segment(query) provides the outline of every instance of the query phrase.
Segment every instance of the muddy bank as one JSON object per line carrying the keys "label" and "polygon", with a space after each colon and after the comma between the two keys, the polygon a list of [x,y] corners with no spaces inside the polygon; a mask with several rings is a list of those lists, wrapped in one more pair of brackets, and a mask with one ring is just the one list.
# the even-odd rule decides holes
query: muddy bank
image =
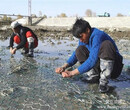
{"label": "muddy bank", "polygon": [[[57,28],[59,27],[54,27],[42,28],[38,28],[40,29],[32,27],[31,27],[38,36],[39,37],[43,36],[46,37],[55,37],[53,38],[57,37],[55,38],[66,37],[73,37],[72,33],[71,32],[72,30],[66,27],[67,28],[63,27],[64,28],[61,27]],[[99,28],[109,34],[114,40],[115,38],[115,40],[124,38],[125,39],[130,39],[130,30],[129,29],[125,29],[111,28]]]}
{"label": "muddy bank", "polygon": [[[73,37],[71,33],[71,28],[67,27],[48,27],[34,26],[30,26],[31,29],[35,32],[37,36],[41,39],[44,37],[53,37],[59,39],[61,38],[59,37],[71,37],[71,38]],[[111,37],[112,35],[112,38],[116,40],[117,39],[123,39],[121,38],[126,39],[130,39],[130,29],[126,28],[99,28],[109,34]],[[5,27],[1,27],[0,30],[0,38],[1,40],[3,39],[7,39],[10,35],[11,37],[12,32],[11,28],[8,26],[9,27],[3,26]]]}

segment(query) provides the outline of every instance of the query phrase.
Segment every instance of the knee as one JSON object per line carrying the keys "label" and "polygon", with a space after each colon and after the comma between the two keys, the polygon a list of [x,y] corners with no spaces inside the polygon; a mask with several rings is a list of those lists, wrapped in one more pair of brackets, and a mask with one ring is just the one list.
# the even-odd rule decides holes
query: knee
{"label": "knee", "polygon": [[21,41],[19,37],[20,36],[15,35],[17,36],[14,36],[14,42],[17,44],[19,44]]}
{"label": "knee", "polygon": [[82,45],[80,46],[78,46],[76,50],[76,54],[80,54],[81,52],[85,52],[83,51],[88,49],[84,46]]}
{"label": "knee", "polygon": [[112,42],[110,40],[106,40],[104,41],[103,41],[101,45],[100,50],[104,50],[111,51],[111,50],[116,51],[116,49]]}
{"label": "knee", "polygon": [[88,58],[89,54],[89,53],[88,49],[84,46],[82,46],[84,45],[80,46],[76,49],[75,53],[76,51],[76,56],[78,60],[81,64]]}
{"label": "knee", "polygon": [[28,37],[27,40],[29,43],[33,43],[34,42],[34,38],[32,37]]}
{"label": "knee", "polygon": [[104,40],[106,41],[102,42],[102,45],[101,43],[99,54],[99,58],[111,60],[114,60],[115,58],[116,49],[112,42],[108,40]]}
{"label": "knee", "polygon": [[106,40],[102,42],[101,47],[108,46],[113,46],[112,42],[110,40]]}

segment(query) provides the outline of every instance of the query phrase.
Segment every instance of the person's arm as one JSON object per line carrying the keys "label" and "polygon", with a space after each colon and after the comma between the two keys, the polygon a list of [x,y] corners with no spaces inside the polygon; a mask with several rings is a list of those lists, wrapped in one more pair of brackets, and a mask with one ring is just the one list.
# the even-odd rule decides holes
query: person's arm
{"label": "person's arm", "polygon": [[66,63],[62,66],[55,69],[55,72],[60,74],[65,71],[65,69],[69,67],[74,65],[77,61],[77,59],[74,51],[73,53],[69,59],[67,61],[67,63]]}
{"label": "person's arm", "polygon": [[[68,66],[72,66],[78,62],[76,61],[78,61],[76,56],[76,52],[74,51],[72,55],[71,55],[67,61],[67,63],[70,65]],[[81,42],[80,43],[80,39],[79,42],[78,46],[83,45],[85,45],[85,43]],[[78,48],[78,47],[77,46],[77,48]]]}
{"label": "person's arm", "polygon": [[[78,60],[77,59],[75,51],[73,52],[73,54],[70,56],[69,59],[67,60],[67,63],[60,67],[55,69],[55,72],[61,74],[63,73],[63,75],[61,76],[65,77],[64,74],[66,74],[69,73],[70,71],[65,71],[65,69],[72,66],[77,63]],[[75,69],[75,70],[71,71],[71,73],[70,73],[71,75],[76,75],[76,74],[79,74],[79,72],[78,69]],[[83,45],[83,43],[80,42],[79,40],[79,45]],[[66,73],[66,72],[68,72]],[[63,72],[64,72],[64,73]],[[70,75],[69,76],[70,76]]]}
{"label": "person's arm", "polygon": [[55,72],[59,74],[60,74],[65,71],[65,69],[69,67],[74,65],[77,61],[77,59],[74,51],[73,53],[69,59],[67,61],[67,63],[66,63],[62,66],[55,69]]}
{"label": "person's arm", "polygon": [[21,42],[16,46],[16,50],[17,49],[23,48],[27,41],[26,35],[26,31],[23,29],[21,31],[20,29],[20,34]]}
{"label": "person's arm", "polygon": [[14,42],[14,38],[15,34],[13,32],[10,38],[9,47],[12,48],[13,48]]}
{"label": "person's arm", "polygon": [[72,71],[66,71],[62,72],[62,77],[67,78],[68,77],[72,77],[72,76],[84,73],[88,71],[93,67],[94,67],[94,66],[96,63],[98,58],[98,54],[100,43],[100,38],[99,40],[97,39],[93,39],[93,45],[90,52],[88,59],[81,65],[76,69]]}
{"label": "person's arm", "polygon": [[10,52],[11,54],[15,54],[16,50],[16,48],[13,48],[14,42],[14,38],[15,34],[13,33],[10,38],[10,42],[9,46],[10,48]]}
{"label": "person's arm", "polygon": [[75,51],[74,51],[72,55],[71,55],[67,61],[67,64],[70,66],[72,66],[77,63],[78,60],[77,59]]}

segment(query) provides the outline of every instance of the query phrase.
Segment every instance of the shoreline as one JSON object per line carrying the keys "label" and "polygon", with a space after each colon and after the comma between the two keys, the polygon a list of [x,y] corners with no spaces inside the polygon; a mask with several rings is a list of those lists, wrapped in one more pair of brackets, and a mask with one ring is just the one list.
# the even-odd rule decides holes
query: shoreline
{"label": "shoreline", "polygon": [[[72,39],[73,35],[71,33],[71,29],[70,27],[66,27],[50,26],[45,26],[47,27],[39,26],[27,26],[32,29],[36,35],[40,38],[49,37],[54,37],[58,38],[63,37],[71,37]],[[108,34],[114,39],[122,39],[122,38],[130,40],[130,29],[128,28],[97,28],[104,31]],[[2,40],[6,39],[11,36],[12,32],[12,28],[11,30],[10,26],[4,26],[0,28],[0,39],[4,39]]]}

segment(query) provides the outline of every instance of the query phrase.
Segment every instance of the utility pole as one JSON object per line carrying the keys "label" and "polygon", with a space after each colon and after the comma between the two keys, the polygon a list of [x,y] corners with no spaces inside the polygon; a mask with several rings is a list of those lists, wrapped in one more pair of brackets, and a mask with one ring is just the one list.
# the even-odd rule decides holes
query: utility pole
{"label": "utility pole", "polygon": [[31,16],[31,0],[28,0],[28,16]]}
{"label": "utility pole", "polygon": [[28,17],[29,15],[28,20],[28,25],[32,25],[32,21],[31,12],[31,0],[28,0]]}

